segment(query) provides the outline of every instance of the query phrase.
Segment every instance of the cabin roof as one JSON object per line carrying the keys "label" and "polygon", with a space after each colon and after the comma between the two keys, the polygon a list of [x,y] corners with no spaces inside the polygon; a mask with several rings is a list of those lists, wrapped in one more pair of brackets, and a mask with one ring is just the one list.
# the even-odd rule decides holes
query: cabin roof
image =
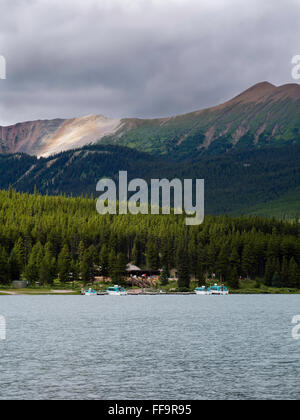
{"label": "cabin roof", "polygon": [[140,268],[132,264],[127,264],[127,266],[126,271],[129,272],[134,271],[134,272],[138,271],[142,271]]}

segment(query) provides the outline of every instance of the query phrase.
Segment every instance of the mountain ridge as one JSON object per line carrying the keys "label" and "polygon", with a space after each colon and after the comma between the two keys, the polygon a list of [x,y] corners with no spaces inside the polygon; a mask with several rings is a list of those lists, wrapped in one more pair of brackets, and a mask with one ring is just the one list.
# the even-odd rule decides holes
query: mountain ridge
{"label": "mountain ridge", "polygon": [[158,154],[176,154],[183,158],[196,152],[214,154],[223,153],[234,148],[252,148],[271,145],[276,146],[283,144],[300,142],[300,84],[287,84],[278,87],[268,82],[262,82],[253,86],[226,102],[213,107],[171,117],[151,119],[127,118],[122,119],[110,118],[100,115],[90,115],[78,118],[30,121],[9,126],[0,127],[0,153],[23,153],[45,157],[90,144],[101,143],[110,143],[130,147],[142,151]]}

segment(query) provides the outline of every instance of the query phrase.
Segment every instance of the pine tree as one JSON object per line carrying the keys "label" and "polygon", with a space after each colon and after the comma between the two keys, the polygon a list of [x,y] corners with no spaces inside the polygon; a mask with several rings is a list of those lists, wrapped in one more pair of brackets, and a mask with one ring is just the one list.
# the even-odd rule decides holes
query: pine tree
{"label": "pine tree", "polygon": [[95,250],[93,246],[85,250],[82,259],[80,266],[81,276],[84,283],[86,284],[94,281],[95,273]]}
{"label": "pine tree", "polygon": [[113,272],[115,264],[116,259],[116,255],[113,249],[109,252],[108,261],[108,267],[109,277],[112,278],[113,276]]}
{"label": "pine tree", "polygon": [[294,258],[292,258],[289,264],[289,283],[290,287],[296,288],[300,288],[300,276],[299,267]]}
{"label": "pine tree", "polygon": [[199,250],[198,248],[197,265],[197,272],[196,277],[198,280],[198,284],[200,287],[206,284],[206,280],[205,275],[207,270],[206,259],[205,248],[202,246],[200,246]]}
{"label": "pine tree", "polygon": [[186,246],[183,246],[180,251],[179,249],[178,258],[178,285],[179,289],[186,290],[190,289],[190,277],[189,262],[189,258]]}
{"label": "pine tree", "polygon": [[227,283],[230,288],[235,289],[239,289],[240,285],[239,277],[238,275],[237,268],[235,267],[233,267],[230,272]]}
{"label": "pine tree", "polygon": [[120,285],[124,285],[125,283],[126,270],[127,262],[125,256],[121,253],[119,253],[116,257],[116,258],[113,265],[111,278],[112,276],[112,281],[116,284]]}
{"label": "pine tree", "polygon": [[168,271],[171,267],[170,265],[171,261],[170,254],[171,253],[169,241],[167,237],[163,237],[165,238],[162,238],[161,251],[161,263]]}
{"label": "pine tree", "polygon": [[207,260],[208,268],[210,272],[210,274],[216,271],[216,261],[218,253],[217,249],[214,243],[212,241],[208,246],[206,250]]}
{"label": "pine tree", "polygon": [[218,256],[216,266],[218,275],[220,276],[220,280],[224,282],[226,281],[228,274],[229,261],[228,258],[227,246],[223,246]]}
{"label": "pine tree", "polygon": [[22,269],[21,265],[21,261],[18,257],[14,249],[13,249],[11,253],[8,261],[9,269],[9,276],[11,281],[18,280],[20,279],[21,273],[21,269]]}
{"label": "pine tree", "polygon": [[39,280],[41,284],[46,285],[52,285],[56,276],[56,261],[49,249],[50,248],[46,249],[46,250],[39,269]]}
{"label": "pine tree", "polygon": [[102,276],[107,277],[109,274],[109,254],[108,249],[106,245],[103,245],[101,249],[99,257],[100,273]]}
{"label": "pine tree", "polygon": [[266,265],[265,272],[265,285],[270,287],[271,286],[272,286],[273,277],[275,272],[274,265],[275,265],[275,261],[274,258],[268,258]]}
{"label": "pine tree", "polygon": [[78,259],[79,263],[81,263],[83,259],[83,257],[85,250],[85,246],[83,241],[80,241],[78,248]]}
{"label": "pine tree", "polygon": [[253,246],[253,244],[249,243],[247,244],[246,244],[243,250],[242,259],[242,268],[243,274],[247,277],[251,277],[256,274],[256,263],[257,263],[255,254]]}
{"label": "pine tree", "polygon": [[229,259],[229,260],[231,267],[236,268],[237,272],[239,273],[240,271],[241,259],[237,248],[234,243],[233,245],[232,243],[231,253]]}
{"label": "pine tree", "polygon": [[0,246],[0,284],[1,284],[5,285],[9,283],[10,279],[9,275],[9,271],[8,256],[6,251],[4,247]]}
{"label": "pine tree", "polygon": [[72,282],[77,281],[79,281],[79,277],[80,267],[79,262],[78,262],[73,259],[71,262],[71,266],[70,267],[71,269],[70,278]]}
{"label": "pine tree", "polygon": [[162,286],[167,286],[169,283],[169,273],[167,268],[165,267],[164,267],[160,277],[160,282]]}
{"label": "pine tree", "polygon": [[281,274],[280,276],[282,281],[282,285],[286,287],[288,286],[289,278],[289,265],[288,261],[286,257],[284,257],[282,263],[281,270]]}
{"label": "pine tree", "polygon": [[282,287],[282,283],[280,275],[278,272],[279,271],[276,271],[273,276],[272,281],[272,286],[275,287],[279,288]]}
{"label": "pine tree", "polygon": [[61,283],[65,283],[69,281],[70,277],[70,268],[71,260],[69,252],[69,249],[67,245],[64,245],[58,257],[58,260],[57,265],[59,278]]}
{"label": "pine tree", "polygon": [[43,248],[40,242],[38,242],[38,243],[34,245],[30,254],[27,266],[25,268],[25,276],[26,280],[32,283],[38,282],[39,280],[39,272],[40,268],[43,258]]}
{"label": "pine tree", "polygon": [[133,247],[132,252],[132,259],[134,264],[138,266],[140,266],[142,263],[142,247],[139,239],[137,238],[135,238]]}
{"label": "pine tree", "polygon": [[22,272],[26,264],[26,248],[22,237],[19,237],[14,246],[13,250],[15,254],[17,261],[19,267]]}
{"label": "pine tree", "polygon": [[195,276],[197,275],[198,263],[198,256],[197,247],[195,239],[194,239],[190,241],[188,249],[189,254],[190,268],[190,272]]}
{"label": "pine tree", "polygon": [[146,255],[147,259],[147,265],[149,269],[156,270],[159,268],[159,256],[157,247],[153,240],[150,240],[147,245]]}

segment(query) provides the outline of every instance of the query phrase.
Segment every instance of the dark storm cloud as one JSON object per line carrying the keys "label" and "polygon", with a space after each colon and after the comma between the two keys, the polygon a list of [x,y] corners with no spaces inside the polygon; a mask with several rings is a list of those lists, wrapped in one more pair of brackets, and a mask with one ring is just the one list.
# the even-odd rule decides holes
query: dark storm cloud
{"label": "dark storm cloud", "polygon": [[0,125],[31,119],[78,116],[93,113],[100,113],[114,117],[138,116],[149,117],[179,114],[219,103],[231,97],[255,83],[265,80],[278,84],[291,82],[291,57],[300,53],[300,31],[299,27],[300,3],[296,0],[253,0],[246,2],[242,0],[28,0],[0,0],[0,53],[7,58],[7,81],[0,80]]}

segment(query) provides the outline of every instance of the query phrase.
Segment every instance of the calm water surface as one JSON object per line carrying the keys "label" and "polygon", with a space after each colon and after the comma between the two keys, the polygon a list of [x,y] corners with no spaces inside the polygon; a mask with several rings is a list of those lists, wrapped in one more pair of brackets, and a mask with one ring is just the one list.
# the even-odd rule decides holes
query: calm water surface
{"label": "calm water surface", "polygon": [[223,297],[179,296],[119,297],[41,296],[1,296],[0,301],[0,314],[7,318],[7,341],[0,341],[0,399],[300,399],[300,342],[292,339],[292,317],[300,313],[300,296],[235,296]]}

